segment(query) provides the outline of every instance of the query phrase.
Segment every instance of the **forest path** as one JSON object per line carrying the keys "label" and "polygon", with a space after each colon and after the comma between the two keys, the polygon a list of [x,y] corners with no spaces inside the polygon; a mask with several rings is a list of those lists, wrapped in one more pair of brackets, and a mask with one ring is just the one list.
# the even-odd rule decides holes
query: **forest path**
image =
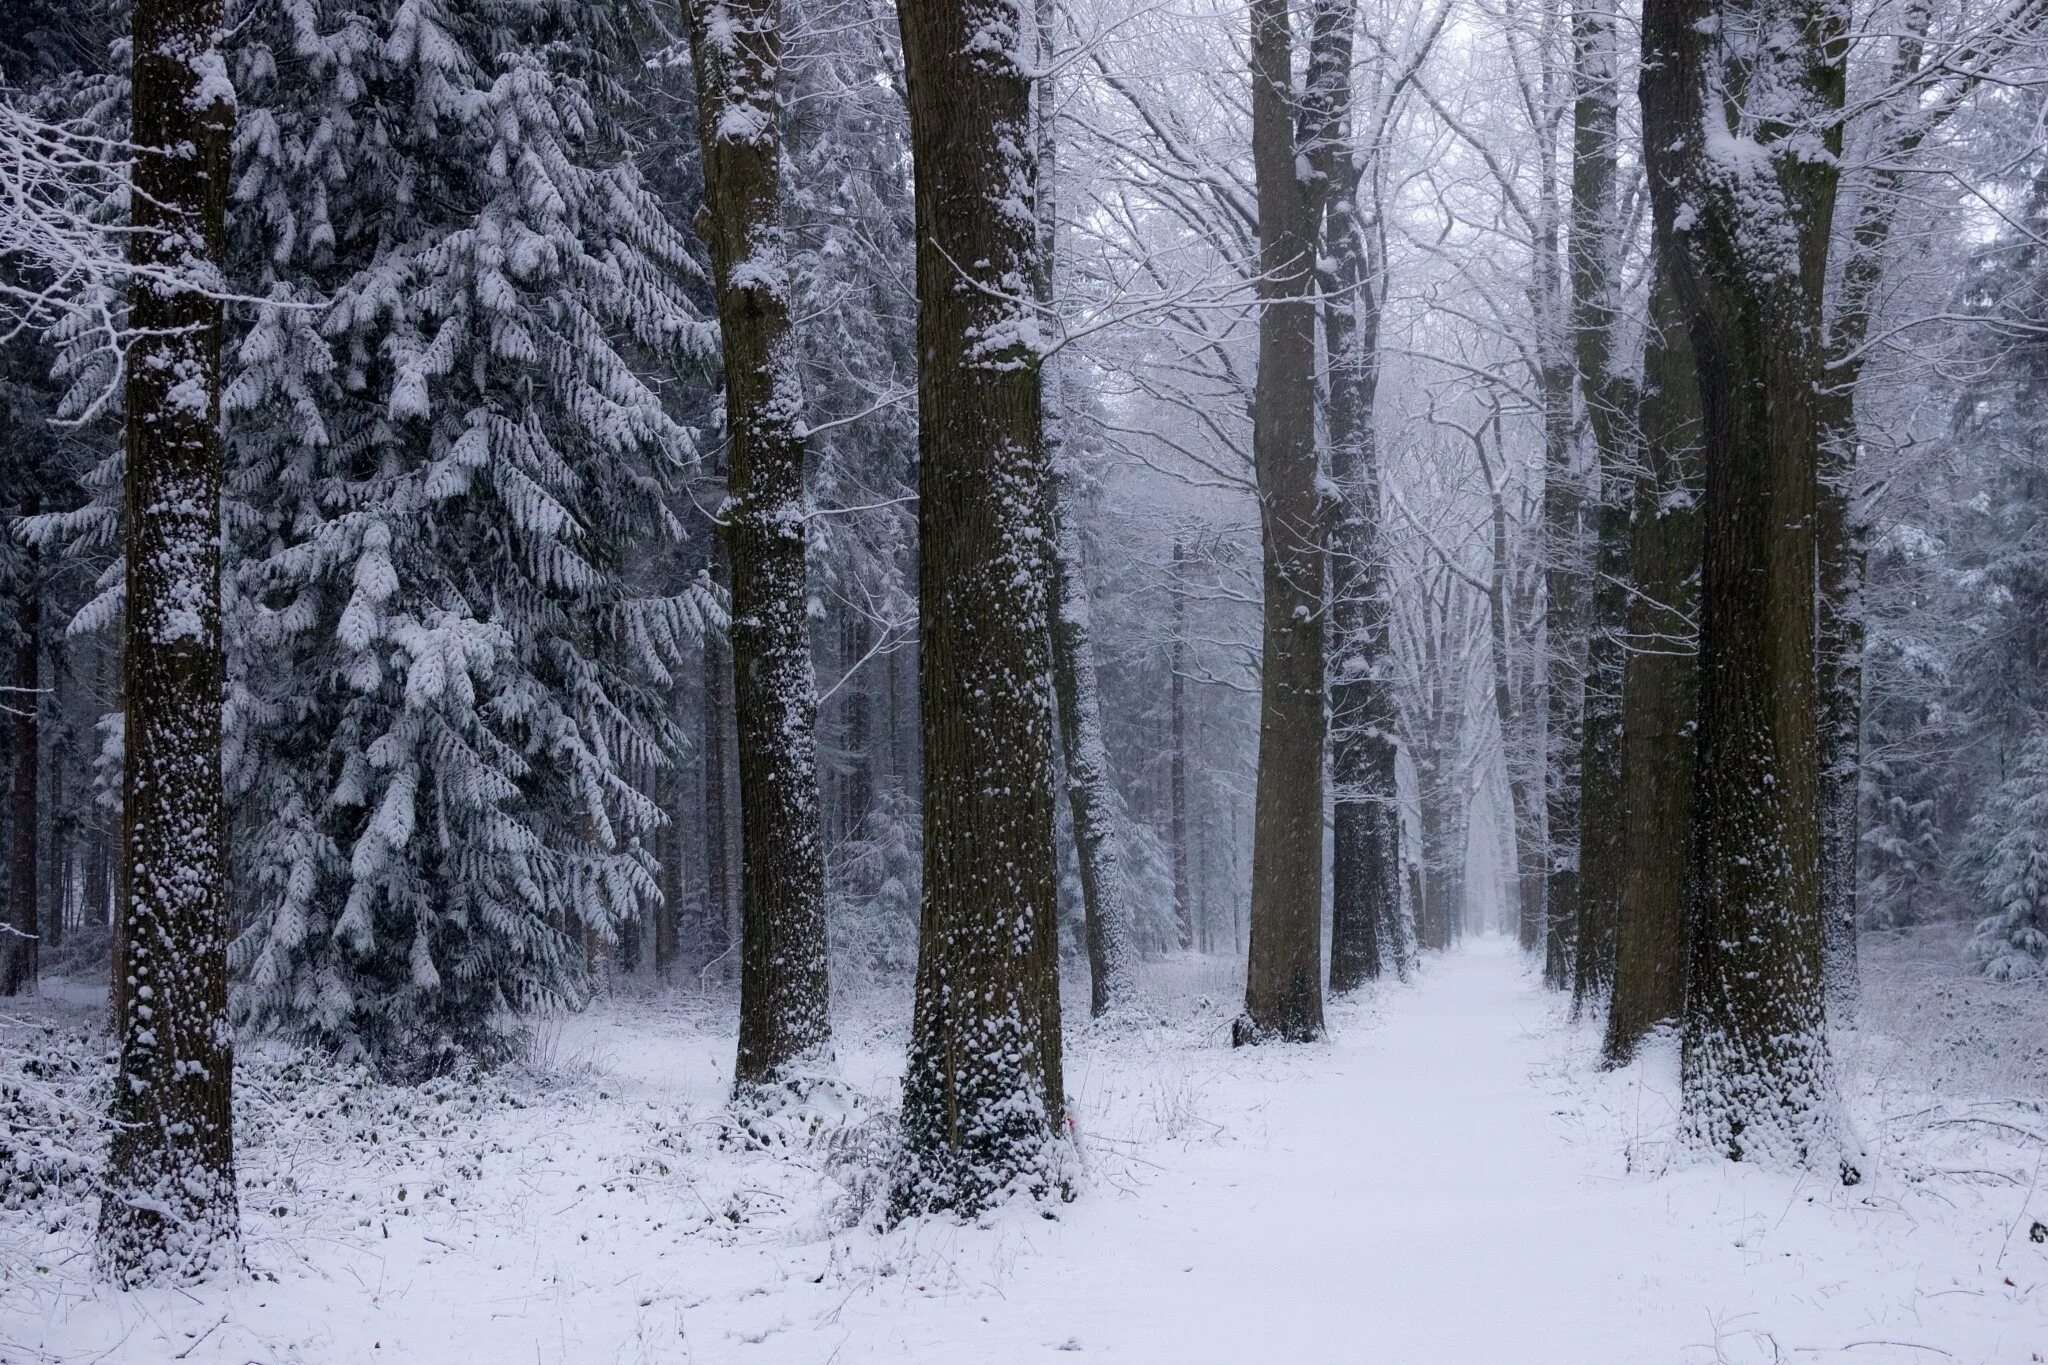
{"label": "forest path", "polygon": [[1046,1344],[1117,1362],[1492,1362],[1648,1365],[1713,1335],[1703,1312],[1683,1322],[1647,1322],[1641,1293],[1669,1226],[1611,1181],[1604,1199],[1537,1074],[1552,1063],[1556,1004],[1531,982],[1513,943],[1491,938],[1434,959],[1416,987],[1381,991],[1376,1022],[1343,1006],[1333,1010],[1329,1043],[1231,1057],[1265,1083],[1220,1142],[1193,1147],[1125,1198],[1097,1187],[1001,1288],[1005,1307],[1067,1335]]}

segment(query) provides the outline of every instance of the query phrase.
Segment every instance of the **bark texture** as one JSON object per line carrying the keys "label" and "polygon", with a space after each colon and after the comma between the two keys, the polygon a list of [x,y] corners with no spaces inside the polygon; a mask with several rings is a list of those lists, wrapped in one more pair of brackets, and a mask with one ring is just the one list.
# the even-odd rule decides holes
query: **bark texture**
{"label": "bark texture", "polygon": [[[1255,386],[1253,452],[1262,517],[1263,601],[1260,734],[1256,785],[1246,1004],[1232,1031],[1238,1045],[1274,1038],[1303,1042],[1324,1032],[1321,941],[1325,711],[1325,566],[1315,427],[1317,306],[1312,293],[1324,182],[1297,169],[1308,148],[1295,123],[1319,132],[1323,119],[1292,96],[1292,34],[1287,0],[1255,0],[1250,4],[1253,162],[1257,188],[1260,254],[1258,372]],[[1318,86],[1312,53],[1310,90]]]}
{"label": "bark texture", "polygon": [[1830,1169],[1844,1153],[1823,1014],[1815,657],[1815,511],[1820,436],[1814,399],[1824,377],[1821,306],[1837,181],[1847,13],[1829,0],[1803,0],[1789,6],[1742,0],[1650,0],[1645,10],[1642,103],[1658,243],[1693,344],[1703,419],[1704,482],[1700,669],[1683,1062],[1683,1129],[1692,1142],[1730,1158]]}
{"label": "bark texture", "polygon": [[1616,963],[1603,1049],[1609,1065],[1626,1064],[1650,1029],[1679,1021],[1683,1004],[1685,937],[1697,690],[1697,580],[1700,568],[1698,396],[1689,342],[1669,282],[1660,279],[1652,295],[1637,439],[1640,463],[1630,530],[1628,609],[1622,728],[1623,846]]}
{"label": "bark texture", "polygon": [[131,258],[156,276],[131,288],[130,323],[137,333],[126,374],[124,896],[114,975],[119,1061],[99,1233],[101,1268],[118,1285],[195,1280],[236,1266],[238,1225],[232,1137],[232,1033],[227,1016],[229,916],[227,833],[221,770],[223,656],[220,613],[220,353],[222,308],[217,296],[223,255],[233,104],[217,44],[223,14],[220,0],[137,0],[133,10],[132,112],[134,146]]}
{"label": "bark texture", "polygon": [[1619,372],[1613,275],[1619,256],[1615,216],[1619,128],[1614,16],[1609,0],[1582,0],[1571,13],[1574,65],[1571,255],[1574,348],[1582,403],[1597,462],[1597,490],[1592,509],[1592,577],[1582,698],[1580,864],[1573,988],[1575,1012],[1604,1005],[1614,976],[1626,809],[1622,797],[1622,706],[1626,657],[1623,640],[1629,596],[1627,564],[1634,485],[1630,444],[1632,387]]}
{"label": "bark texture", "polygon": [[1360,208],[1361,163],[1352,138],[1354,5],[1338,2],[1318,10],[1330,83],[1329,122],[1317,160],[1326,181],[1323,326],[1329,374],[1326,413],[1331,479],[1339,498],[1330,530],[1329,561],[1332,641],[1329,664],[1333,838],[1330,988],[1336,994],[1349,993],[1391,967],[1405,976],[1405,964],[1395,950],[1393,924],[1401,912],[1400,821],[1396,775],[1398,723],[1391,675],[1389,585],[1380,543],[1382,507],[1374,415],[1378,376],[1379,296]]}
{"label": "bark texture", "polygon": [[[5,705],[12,711],[11,818],[9,901],[5,929],[0,929],[0,996],[29,995],[35,991],[44,930],[39,913],[40,870],[36,851],[39,826],[39,714],[40,588],[36,576],[36,555],[32,548],[25,552],[17,620],[17,638],[11,688]],[[21,515],[34,515],[39,506],[32,496],[23,500]]]}
{"label": "bark texture", "polygon": [[736,1090],[797,1085],[828,1059],[830,1036],[821,797],[815,750],[818,708],[806,610],[803,402],[793,343],[782,227],[780,101],[783,38],[781,0],[693,0],[687,6],[706,191],[701,224],[713,264],[722,339],[729,473],[724,516],[731,575],[731,641],[738,748],[741,843],[741,985]]}
{"label": "bark texture", "polygon": [[1030,38],[1018,30],[1030,11],[998,0],[912,0],[899,6],[915,174],[919,374],[920,689],[925,823],[921,931],[903,1115],[903,1153],[892,1187],[897,1215],[945,1208],[973,1214],[1009,1188],[1046,1193],[1066,1186],[1057,962],[1048,593],[1044,500],[1047,487],[1036,322],[1027,292],[1038,271]]}

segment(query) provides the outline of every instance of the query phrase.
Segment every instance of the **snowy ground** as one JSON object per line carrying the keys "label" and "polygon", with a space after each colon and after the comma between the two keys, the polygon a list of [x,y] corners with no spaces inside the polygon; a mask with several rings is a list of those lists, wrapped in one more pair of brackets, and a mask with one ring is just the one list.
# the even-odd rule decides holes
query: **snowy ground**
{"label": "snowy ground", "polygon": [[[1852,1117],[1874,1156],[1869,1180],[1854,1189],[1676,1157],[1669,1145],[1676,1057],[1665,1047],[1624,1073],[1599,1072],[1593,1031],[1568,1025],[1508,946],[1484,940],[1431,965],[1420,984],[1335,1010],[1327,1045],[1232,1052],[1223,1041],[1236,986],[1225,963],[1158,966],[1153,989],[1181,1003],[1158,1025],[1107,1033],[1071,1028],[1069,1071],[1089,1169],[1083,1196],[1049,1216],[1018,1206],[971,1227],[938,1220],[879,1234],[861,1220],[904,1042],[900,999],[846,1011],[840,1053],[859,1102],[816,1139],[766,1131],[766,1148],[722,1120],[732,1047],[719,1001],[620,1002],[552,1029],[532,1067],[477,1082],[395,1090],[273,1056],[246,1058],[240,1135],[249,1280],[228,1286],[122,1294],[95,1287],[88,1272],[91,1223],[89,1133],[17,1132],[0,1181],[0,1362],[167,1362],[818,1362],[1387,1362],[1391,1365],[1659,1365],[1663,1362],[2024,1362],[2048,1360],[2048,1222],[2048,992],[1966,979],[1941,935],[1870,943],[1865,1024],[1841,1040]],[[0,1027],[0,1073],[15,1121],[91,1103],[91,1014],[72,998]]]}

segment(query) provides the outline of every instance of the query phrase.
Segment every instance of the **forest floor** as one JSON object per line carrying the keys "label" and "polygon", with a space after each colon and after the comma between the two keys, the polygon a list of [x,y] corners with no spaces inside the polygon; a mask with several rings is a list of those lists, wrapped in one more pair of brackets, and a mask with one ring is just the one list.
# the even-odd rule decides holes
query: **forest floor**
{"label": "forest floor", "polygon": [[880,1232],[870,1222],[905,1032],[903,998],[877,995],[841,1007],[840,1055],[849,1090],[818,1133],[734,1127],[722,1106],[730,1071],[729,1002],[716,995],[619,999],[546,1030],[532,1063],[486,1077],[400,1089],[268,1051],[243,1058],[239,1112],[247,1280],[195,1289],[116,1294],[91,1280],[92,1105],[106,1044],[76,989],[0,1021],[0,1225],[0,1362],[416,1363],[805,1362],[1384,1362],[1388,1365],[2032,1362],[2048,1360],[2048,1241],[2048,1187],[2048,989],[1986,986],[1955,967],[1952,935],[1869,940],[1862,1025],[1837,1039],[1850,1117],[1869,1152],[1869,1179],[1857,1187],[1687,1158],[1671,1146],[1677,1058],[1667,1043],[1619,1073],[1597,1068],[1598,1035],[1533,982],[1511,945],[1481,939],[1428,964],[1419,983],[1333,1007],[1328,1043],[1232,1052],[1224,1042],[1236,979],[1225,961],[1155,963],[1150,988],[1175,1007],[1139,1026],[1069,1028],[1069,1073],[1087,1169],[1078,1199],[1049,1210],[1012,1206],[970,1226],[938,1219]]}

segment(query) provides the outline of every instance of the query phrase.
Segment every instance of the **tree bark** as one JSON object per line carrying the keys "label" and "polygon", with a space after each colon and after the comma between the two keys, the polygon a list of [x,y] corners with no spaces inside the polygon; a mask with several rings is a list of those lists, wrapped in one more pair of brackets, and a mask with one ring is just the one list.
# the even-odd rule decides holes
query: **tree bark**
{"label": "tree bark", "polygon": [[1630,529],[1630,581],[1623,702],[1622,786],[1625,821],[1615,971],[1603,1048],[1608,1065],[1626,1064],[1650,1029],[1679,1021],[1683,1004],[1685,936],[1697,691],[1697,579],[1700,569],[1698,396],[1690,346],[1671,285],[1661,276],[1652,293],[1637,441],[1641,462]]}
{"label": "tree bark", "polygon": [[222,17],[221,0],[136,0],[131,77],[134,146],[131,261],[161,275],[131,288],[129,320],[136,336],[126,370],[126,727],[124,928],[113,978],[121,1027],[99,1238],[102,1270],[119,1285],[195,1280],[236,1265],[237,1213],[232,1134],[232,1032],[227,1018],[228,856],[221,769],[223,658],[220,612],[220,354],[222,307],[216,294],[223,255],[233,101],[217,46]]}
{"label": "tree bark", "polygon": [[1187,721],[1185,687],[1187,664],[1186,538],[1175,537],[1173,567],[1173,631],[1169,651],[1169,688],[1171,743],[1169,774],[1171,789],[1170,830],[1175,921],[1179,945],[1183,952],[1196,945],[1196,929],[1189,873],[1187,803]]}
{"label": "tree bark", "polygon": [[[1824,0],[1761,8],[1759,0],[1649,0],[1644,18],[1644,135],[1661,262],[1670,273],[1694,350],[1703,418],[1704,480],[1700,674],[1682,1082],[1682,1129],[1693,1143],[1731,1158],[1844,1170],[1843,1146],[1823,1014],[1815,658],[1815,511],[1820,434],[1814,397],[1825,377],[1821,309],[1840,153],[1847,13]],[[1722,124],[1759,88],[1791,121]],[[1765,22],[1784,38],[1763,51],[1719,42],[1714,33],[1749,33]],[[1744,175],[1729,176],[1717,144],[1733,136],[1748,139]]]}
{"label": "tree bark", "polygon": [[1582,699],[1580,866],[1573,989],[1575,1013],[1605,1004],[1615,969],[1622,849],[1628,817],[1622,790],[1622,708],[1626,655],[1623,643],[1630,590],[1626,578],[1633,489],[1628,435],[1633,397],[1616,364],[1613,275],[1619,254],[1615,218],[1619,127],[1614,15],[1609,0],[1583,0],[1573,10],[1574,80],[1571,253],[1574,346],[1581,396],[1597,459],[1598,489],[1593,508],[1593,571]]}
{"label": "tree bark", "polygon": [[919,379],[919,605],[925,825],[921,932],[903,1110],[903,1150],[890,1201],[898,1216],[942,1208],[973,1214],[1008,1187],[1048,1193],[1065,1187],[1058,980],[1048,596],[1044,501],[1047,487],[1036,322],[1027,292],[1038,273],[1032,45],[1018,20],[1030,12],[997,0],[911,0],[899,6],[915,174]]}
{"label": "tree bark", "polygon": [[1353,4],[1320,8],[1318,18],[1329,25],[1330,125],[1319,149],[1318,165],[1328,184],[1322,257],[1328,263],[1322,317],[1329,368],[1327,411],[1330,475],[1339,499],[1330,531],[1329,564],[1333,642],[1329,667],[1333,837],[1330,987],[1336,995],[1355,990],[1390,966],[1405,977],[1405,963],[1394,949],[1393,921],[1401,914],[1400,817],[1396,777],[1398,725],[1390,669],[1390,593],[1379,541],[1382,513],[1374,414],[1378,375],[1379,294],[1359,213],[1360,153],[1352,144]]}
{"label": "tree bark", "polygon": [[1054,533],[1051,560],[1055,586],[1052,637],[1053,675],[1084,909],[1086,947],[1090,970],[1091,1013],[1098,1017],[1137,1005],[1137,986],[1132,963],[1131,915],[1122,861],[1120,804],[1111,773],[1103,728],[1092,641],[1092,617],[1083,570],[1082,550],[1066,471],[1056,464],[1052,472]]}
{"label": "tree bark", "polygon": [[[1317,1039],[1324,1031],[1321,948],[1323,809],[1325,568],[1315,426],[1317,308],[1312,292],[1323,188],[1322,178],[1297,172],[1309,140],[1296,130],[1289,0],[1251,0],[1252,138],[1259,221],[1259,368],[1256,382],[1253,445],[1263,529],[1263,611],[1260,733],[1256,787],[1246,1004],[1232,1031],[1234,1043]],[[1313,94],[1301,113],[1303,129],[1319,133],[1323,125]],[[1310,90],[1325,83],[1312,51]]]}
{"label": "tree bark", "polygon": [[[45,927],[40,923],[38,844],[39,827],[40,587],[33,547],[25,551],[17,614],[17,640],[12,685],[6,704],[12,709],[11,836],[7,932],[0,932],[0,997],[34,994]],[[22,498],[21,516],[34,515],[40,507],[32,493]]]}
{"label": "tree bark", "polygon": [[793,338],[782,227],[780,97],[783,37],[781,0],[692,0],[687,5],[705,183],[704,231],[713,265],[721,329],[728,442],[728,493],[723,514],[732,585],[731,631],[740,805],[741,979],[736,1091],[799,1086],[829,1058],[830,1031],[821,796],[816,760],[817,699],[806,609],[803,400]]}
{"label": "tree bark", "polygon": [[[733,681],[728,636],[716,629],[707,629],[702,643],[701,710],[701,785],[705,879],[704,919],[718,946],[716,961],[739,951],[736,917],[737,860],[734,856],[732,705]],[[729,581],[724,541],[714,534],[709,550],[710,572],[714,585],[722,587]]]}
{"label": "tree bark", "polygon": [[1491,540],[1491,563],[1487,594],[1494,712],[1510,798],[1510,847],[1514,857],[1517,939],[1524,952],[1534,953],[1542,943],[1542,899],[1540,814],[1521,748],[1522,728],[1514,694],[1512,597],[1507,580],[1509,560],[1508,521],[1504,487],[1505,465],[1497,471],[1486,450],[1484,425],[1469,434],[1488,486]]}

